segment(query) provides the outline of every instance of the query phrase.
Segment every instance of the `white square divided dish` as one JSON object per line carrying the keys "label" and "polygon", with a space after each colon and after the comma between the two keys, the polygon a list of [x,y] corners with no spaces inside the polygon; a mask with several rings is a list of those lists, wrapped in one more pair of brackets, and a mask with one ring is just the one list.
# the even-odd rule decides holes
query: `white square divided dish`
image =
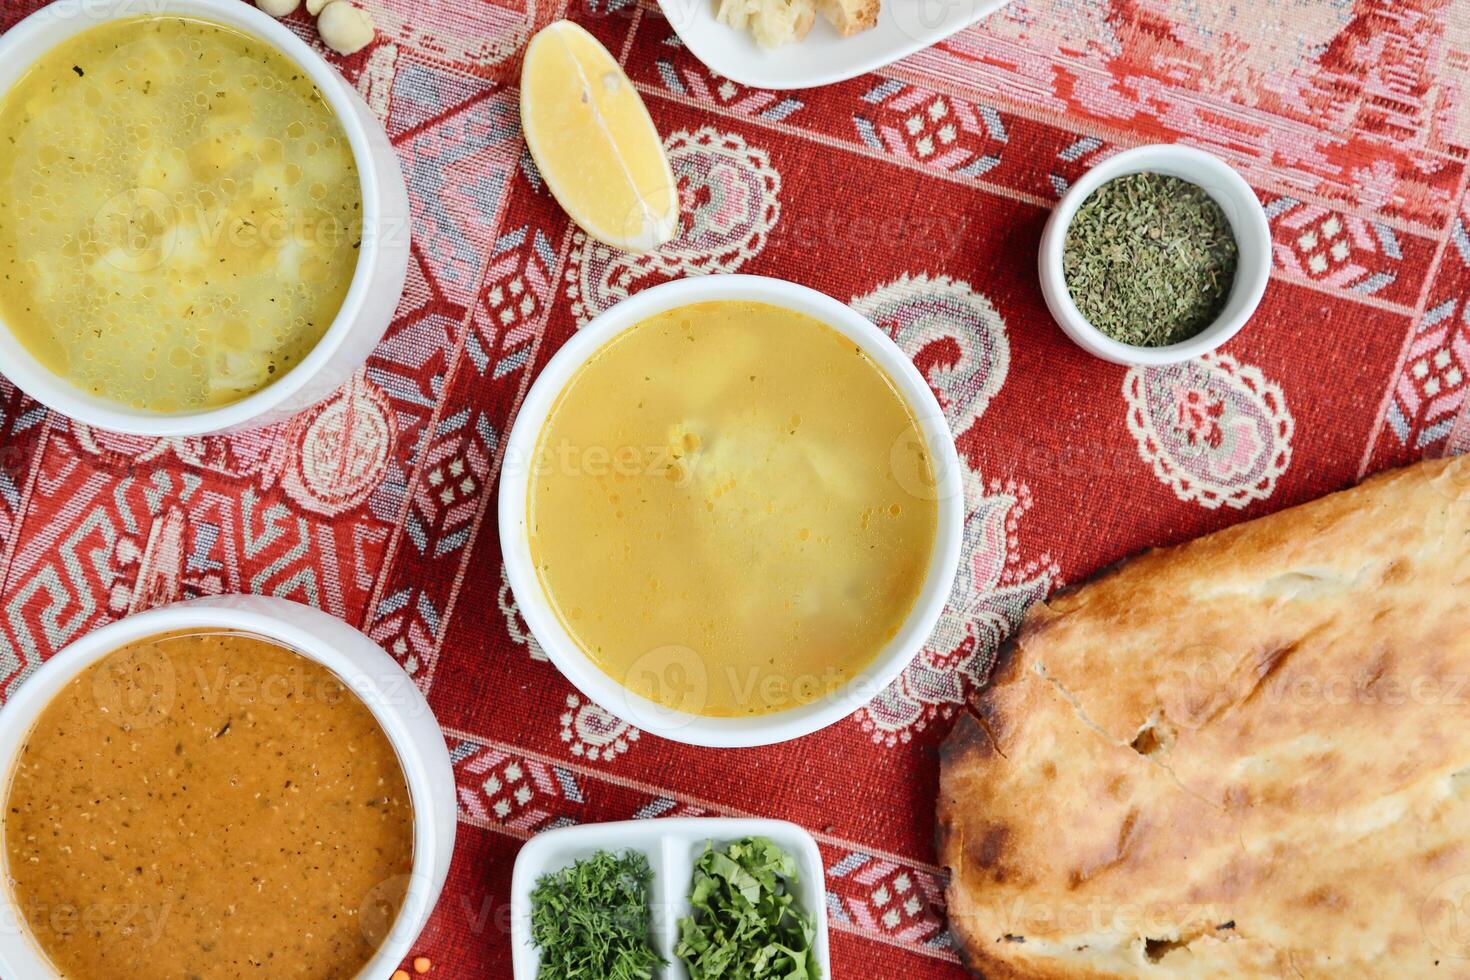
{"label": "white square divided dish", "polygon": [[663,13],[690,52],[714,72],[746,86],[782,90],[808,88],[843,81],[886,66],[962,30],[1005,5],[1010,0],[883,0],[875,27],[845,39],[819,15],[805,39],[773,49],[762,49],[748,32],[732,28],[716,20],[716,0],[658,0]]}
{"label": "white square divided dish", "polygon": [[779,820],[730,818],[672,818],[580,825],[548,831],[530,839],[519,852],[513,872],[511,906],[514,977],[518,980],[536,980],[540,964],[539,952],[531,940],[531,894],[540,878],[604,850],[616,855],[630,850],[644,853],[654,874],[649,890],[654,947],[668,964],[655,975],[663,980],[688,980],[688,972],[673,952],[678,939],[678,920],[691,914],[689,895],[694,866],[708,842],[720,847],[747,837],[765,837],[796,860],[798,879],[791,887],[800,908],[812,917],[815,927],[814,947],[823,978],[831,979],[824,869],[817,844],[811,834],[794,823]]}

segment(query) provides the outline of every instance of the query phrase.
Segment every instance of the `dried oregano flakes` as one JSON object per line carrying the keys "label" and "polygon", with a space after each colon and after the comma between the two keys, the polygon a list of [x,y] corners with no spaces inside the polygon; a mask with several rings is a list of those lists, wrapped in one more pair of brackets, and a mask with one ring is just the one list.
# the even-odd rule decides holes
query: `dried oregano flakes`
{"label": "dried oregano flakes", "polygon": [[1209,326],[1223,310],[1234,282],[1238,261],[1238,247],[1226,213],[1206,191],[1185,179],[1143,171],[1107,181],[1087,198],[1070,223],[1063,248],[1063,273],[1069,293],[1082,316],[1104,334],[1123,343],[1143,347],[1164,346],[1188,340]]}

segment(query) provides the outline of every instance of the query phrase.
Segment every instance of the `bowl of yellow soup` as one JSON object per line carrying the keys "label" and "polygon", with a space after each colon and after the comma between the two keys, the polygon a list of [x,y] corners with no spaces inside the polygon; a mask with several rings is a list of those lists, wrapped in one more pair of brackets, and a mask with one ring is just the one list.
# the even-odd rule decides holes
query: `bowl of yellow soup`
{"label": "bowl of yellow soup", "polygon": [[105,429],[158,436],[196,435],[269,422],[308,407],[347,380],[385,333],[403,289],[409,252],[408,201],[401,170],[380,122],[341,76],[286,27],[248,4],[225,0],[58,0],[0,36],[0,266],[0,371],[26,393],[62,414]]}
{"label": "bowl of yellow soup", "polygon": [[6,803],[0,814],[6,921],[0,932],[0,973],[7,977],[105,980],[123,976],[222,977],[277,975],[380,980],[397,968],[430,916],[447,877],[456,835],[455,781],[445,740],[424,697],[395,661],[368,637],[324,612],[285,600],[256,596],[223,596],[172,604],[118,620],[71,643],[27,678],[0,711],[0,761]]}
{"label": "bowl of yellow soup", "polygon": [[935,397],[915,367],[884,332],[847,306],[819,292],[785,281],[753,276],[709,276],[675,281],[639,293],[595,318],[555,354],[528,393],[507,442],[499,500],[500,535],[507,576],[524,620],[547,657],[588,697],[638,728],[686,743],[724,747],[764,745],[812,733],[859,709],[896,678],[926,641],[951,590],[960,552],[963,495],[954,441]]}

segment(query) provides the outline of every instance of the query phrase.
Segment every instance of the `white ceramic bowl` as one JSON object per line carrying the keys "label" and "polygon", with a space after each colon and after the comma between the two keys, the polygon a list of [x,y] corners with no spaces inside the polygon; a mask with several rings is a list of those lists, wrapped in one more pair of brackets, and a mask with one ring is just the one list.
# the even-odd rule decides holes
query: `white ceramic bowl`
{"label": "white ceramic bowl", "polygon": [[659,0],[663,13],[691,53],[713,71],[742,85],[775,90],[801,89],[836,83],[882,68],[970,26],[1006,4],[1010,0],[899,0],[882,4],[876,26],[852,37],[842,37],[819,15],[806,38],[775,49],[762,49],[749,33],[726,26],[715,18],[715,0]]}
{"label": "white ceramic bowl", "polygon": [[[1198,149],[1176,145],[1148,145],[1124,151],[1093,167],[1062,196],[1045,226],[1041,242],[1038,267],[1044,298],[1056,322],[1075,343],[1090,353],[1105,360],[1125,365],[1158,365],[1181,362],[1215,350],[1236,334],[1258,307],[1270,277],[1272,248],[1266,214],[1254,191],[1239,174],[1221,159]],[[1236,277],[1226,304],[1214,323],[1188,341],[1163,347],[1139,347],[1115,341],[1090,324],[1076,307],[1067,288],[1062,263],[1066,233],[1075,214],[1089,196],[1103,184],[1115,178],[1145,171],[1178,177],[1200,186],[1220,205],[1233,230],[1239,250]]]}
{"label": "white ceramic bowl", "polygon": [[[784,280],[744,275],[716,275],[678,280],[647,289],[605,311],[580,330],[546,365],[525,399],[508,439],[499,494],[499,530],[508,579],[525,621],[551,661],[586,696],[629,723],[651,733],[689,744],[719,747],[748,747],[800,737],[835,723],[869,702],[901,673],[927,640],[949,594],[958,564],[963,527],[963,489],[955,445],[941,409],[926,381],[887,335],[845,304],[814,290]],[[853,340],[885,371],[914,412],[936,471],[937,535],[922,590],[898,634],[861,673],[828,697],[780,712],[750,717],[718,718],[672,709],[628,691],[592,662],[565,629],[545,595],[532,563],[527,523],[528,488],[537,443],[552,406],[576,371],[615,335],[660,312],[690,304],[723,300],[764,302],[812,316]],[[680,670],[702,670],[701,663],[675,663]]]}
{"label": "white ceramic bowl", "polygon": [[0,93],[8,92],[37,60],[68,38],[107,21],[143,15],[181,15],[207,20],[242,31],[279,50],[312,78],[339,118],[355,156],[361,180],[363,204],[363,237],[356,271],[340,311],[315,348],[302,361],[273,384],[233,404],[199,412],[168,414],[146,412],[87,393],[44,368],[0,321],[0,371],[29,396],[68,417],[106,430],[155,436],[187,436],[238,429],[285,418],[323,399],[350,378],[382,337],[392,318],[404,286],[409,255],[409,202],[397,158],[380,123],[356,91],[314,51],[279,22],[240,0],[59,0],[34,13],[0,37]]}
{"label": "white ceramic bowl", "polygon": [[649,890],[655,948],[669,965],[658,975],[667,980],[688,980],[688,971],[673,953],[679,937],[678,920],[691,914],[690,889],[694,865],[710,842],[719,848],[746,837],[765,837],[796,860],[798,880],[792,890],[801,908],[812,916],[816,934],[813,944],[823,978],[831,978],[825,874],[819,849],[811,834],[797,824],[779,820],[731,818],[672,818],[580,825],[540,833],[525,844],[517,856],[511,885],[512,949],[515,980],[536,980],[540,966],[540,953],[531,938],[531,895],[539,878],[603,851],[618,854],[628,850],[641,851],[648,859],[654,876]]}
{"label": "white ceramic bowl", "polygon": [[[383,945],[358,976],[367,980],[387,977],[406,956],[436,904],[447,875],[456,837],[456,790],[445,740],[424,697],[395,661],[370,639],[333,616],[296,602],[258,596],[225,596],[178,603],[130,616],[89,633],[56,654],[27,679],[0,711],[0,768],[7,794],[15,761],[40,713],[75,676],[109,653],[137,640],[179,630],[212,629],[247,632],[279,643],[327,667],[370,708],[398,753],[414,809],[414,847],[413,868],[404,904]],[[0,976],[33,980],[62,980],[24,929],[24,918],[11,895],[5,895],[0,926]]]}

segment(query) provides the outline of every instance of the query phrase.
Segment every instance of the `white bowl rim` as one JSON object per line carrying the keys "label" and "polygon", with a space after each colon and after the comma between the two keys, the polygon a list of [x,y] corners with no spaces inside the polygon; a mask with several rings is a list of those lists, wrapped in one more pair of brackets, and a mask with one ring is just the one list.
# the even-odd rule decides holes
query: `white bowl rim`
{"label": "white bowl rim", "polygon": [[[1265,211],[1253,189],[1233,167],[1212,153],[1193,147],[1177,144],[1149,144],[1122,151],[1093,166],[1065,192],[1052,211],[1043,234],[1038,263],[1047,305],[1060,326],[1082,349],[1116,363],[1155,366],[1182,362],[1219,349],[1242,329],[1259,306],[1270,277],[1272,254],[1271,234]],[[1066,232],[1075,214],[1097,188],[1115,178],[1147,170],[1180,177],[1205,189],[1226,211],[1240,250],[1235,284],[1220,317],[1202,332],[1180,343],[1158,347],[1141,347],[1118,342],[1092,325],[1078,310],[1067,288],[1062,263]],[[1226,315],[1239,289],[1242,305],[1232,314]]]}
{"label": "white bowl rim", "polygon": [[[622,300],[587,323],[548,361],[523,401],[506,442],[498,504],[499,533],[507,578],[523,618],[551,662],[586,697],[625,721],[649,733],[691,745],[725,748],[752,747],[794,739],[833,725],[868,703],[901,674],[927,641],[948,600],[959,563],[964,524],[964,491],[957,449],[944,414],[926,380],[886,333],[847,305],[819,291],[789,281],[762,276],[721,274],[683,278],[657,285]],[[704,716],[673,710],[632,693],[599,669],[568,634],[546,598],[532,564],[525,530],[529,464],[551,407],[573,374],[614,336],[657,313],[690,304],[721,300],[744,300],[767,303],[807,313],[854,340],[883,369],[918,417],[936,468],[938,517],[935,541],[923,587],[901,629],[879,655],[842,688],[825,698],[775,713],[735,718]]]}
{"label": "white bowl rim", "polygon": [[[17,755],[42,712],[67,682],[107,655],[132,642],[180,630],[222,630],[252,634],[284,646],[326,667],[367,705],[397,753],[414,810],[414,851],[409,892],[388,935],[358,976],[365,978],[401,963],[419,932],[403,933],[402,924],[427,916],[432,902],[424,887],[441,853],[441,843],[431,818],[433,797],[430,778],[413,746],[414,740],[381,677],[366,672],[333,644],[307,627],[272,612],[272,607],[300,607],[288,614],[329,615],[296,602],[268,597],[231,595],[177,602],[128,616],[96,628],[66,645],[31,674],[0,709],[0,743],[19,733]],[[0,758],[0,792],[8,794],[15,756]],[[28,929],[21,928],[22,937],[43,962],[47,959]],[[0,901],[14,901],[7,885]],[[344,629],[354,628],[334,619]],[[402,681],[413,686],[406,673]]]}
{"label": "white bowl rim", "polygon": [[[89,394],[42,366],[0,319],[0,348],[6,377],[31,398],[76,421],[110,431],[156,437],[195,436],[239,427],[278,408],[304,387],[327,364],[346,339],[366,300],[381,241],[381,182],[365,126],[350,98],[346,82],[322,57],[284,25],[251,5],[230,0],[57,0],[28,16],[0,36],[0,64],[25,64],[18,77],[65,40],[33,41],[59,22],[73,21],[67,39],[106,22],[135,17],[191,16],[240,30],[275,48],[312,78],[342,125],[357,164],[362,198],[362,240],[351,285],[331,325],[305,358],[277,380],[237,402],[203,411],[162,414],[147,412]],[[9,94],[13,84],[0,91],[0,101]]]}

